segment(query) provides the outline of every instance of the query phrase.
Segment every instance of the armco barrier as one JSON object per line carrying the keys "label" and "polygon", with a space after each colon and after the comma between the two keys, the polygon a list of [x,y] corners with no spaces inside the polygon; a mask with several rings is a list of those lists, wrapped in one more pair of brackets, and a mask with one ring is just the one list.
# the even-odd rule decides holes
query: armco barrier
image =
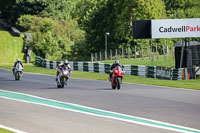
{"label": "armco barrier", "polygon": [[185,71],[184,70],[186,69],[182,68],[178,68],[180,69],[172,69],[171,72],[171,80],[184,80],[184,75]]}
{"label": "armco barrier", "polygon": [[[183,77],[185,72],[183,68],[177,69],[168,68],[164,67],[153,66],[135,65],[124,65],[125,75],[134,75],[151,78],[155,78],[173,80],[182,80],[185,78]],[[111,64],[98,63],[88,62],[83,62],[69,61],[69,63],[73,70],[84,71],[90,72],[105,73],[109,73],[111,65]],[[59,64],[63,62],[64,61],[50,61],[37,56],[36,55],[35,64],[36,66],[43,67],[49,69],[56,69],[56,68],[58,65]]]}
{"label": "armco barrier", "polygon": [[149,78],[156,78],[156,66],[147,66],[147,68],[146,73],[147,71],[146,76]]}
{"label": "armco barrier", "polygon": [[162,67],[156,66],[156,78],[163,79],[171,79],[171,68]]}

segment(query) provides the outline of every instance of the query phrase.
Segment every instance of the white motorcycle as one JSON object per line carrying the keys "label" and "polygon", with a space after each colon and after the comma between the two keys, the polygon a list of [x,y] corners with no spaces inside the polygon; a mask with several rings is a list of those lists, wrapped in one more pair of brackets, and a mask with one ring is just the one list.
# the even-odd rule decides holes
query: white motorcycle
{"label": "white motorcycle", "polygon": [[60,88],[64,88],[64,86],[68,84],[69,77],[71,73],[69,70],[70,69],[64,68],[62,68],[60,73],[59,74],[57,82],[57,87]]}
{"label": "white motorcycle", "polygon": [[22,68],[21,64],[18,63],[15,68],[14,70],[14,74],[15,80],[20,80],[20,79],[22,76],[23,70],[23,66]]}

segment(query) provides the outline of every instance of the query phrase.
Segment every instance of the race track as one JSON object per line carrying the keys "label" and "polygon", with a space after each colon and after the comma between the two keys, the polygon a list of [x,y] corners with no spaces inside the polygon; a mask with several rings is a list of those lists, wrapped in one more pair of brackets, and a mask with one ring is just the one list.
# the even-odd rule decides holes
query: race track
{"label": "race track", "polygon": [[[62,89],[57,89],[54,76],[41,75],[24,73],[22,79],[19,81],[15,81],[11,71],[0,69],[0,94],[4,91],[15,92],[31,95],[51,100],[54,100],[66,103],[71,103],[95,109],[100,109],[104,111],[108,111],[146,119],[154,120],[180,126],[197,129],[195,133],[199,133],[200,127],[200,91],[183,89],[142,85],[123,83],[121,90],[112,90],[109,82],[105,81],[101,81],[78,79],[70,79],[69,85]],[[134,133],[172,133],[176,131],[161,128],[157,128],[152,126],[147,126],[126,121],[102,117],[92,114],[92,115],[74,111],[55,108],[38,104],[34,104],[13,99],[10,99],[0,96],[0,124],[26,132],[35,133],[35,132],[40,133]]]}

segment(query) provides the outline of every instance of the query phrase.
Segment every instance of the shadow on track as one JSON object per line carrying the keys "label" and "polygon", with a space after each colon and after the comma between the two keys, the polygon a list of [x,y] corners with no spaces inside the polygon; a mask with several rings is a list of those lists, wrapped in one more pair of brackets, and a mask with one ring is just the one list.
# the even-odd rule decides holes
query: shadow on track
{"label": "shadow on track", "polygon": [[63,88],[51,87],[48,87],[44,88],[38,88],[41,89],[58,89],[56,90],[65,89]]}
{"label": "shadow on track", "polygon": [[97,90],[103,90],[110,91],[114,89],[110,88],[97,88]]}
{"label": "shadow on track", "polygon": [[13,81],[11,82],[16,81],[21,81],[19,80],[12,79],[8,79],[6,80],[1,80],[4,81]]}

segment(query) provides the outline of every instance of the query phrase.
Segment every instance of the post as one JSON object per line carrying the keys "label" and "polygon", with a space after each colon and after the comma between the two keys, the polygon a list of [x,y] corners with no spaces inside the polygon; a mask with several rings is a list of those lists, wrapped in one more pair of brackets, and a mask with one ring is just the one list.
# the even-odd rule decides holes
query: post
{"label": "post", "polygon": [[112,60],[112,49],[110,49],[110,60]]}
{"label": "post", "polygon": [[162,45],[164,57],[165,62],[166,61],[166,57],[165,48],[163,44]]}
{"label": "post", "polygon": [[91,60],[93,63],[94,56],[93,58],[93,53],[91,53]]}
{"label": "post", "polygon": [[116,60],[118,56],[118,52],[116,47],[115,52]]}
{"label": "post", "polygon": [[122,60],[124,57],[124,50],[122,45]]}
{"label": "post", "polygon": [[174,50],[172,49],[174,49],[172,45],[171,48],[171,52],[173,60],[175,59],[175,57]]}
{"label": "post", "polygon": [[135,58],[137,58],[136,51],[137,53],[136,47],[135,45]]}
{"label": "post", "polygon": [[144,59],[143,54],[143,46],[142,49],[142,61]]}
{"label": "post", "polygon": [[130,58],[130,48],[129,46],[127,52],[128,50],[128,58]]}
{"label": "post", "polygon": [[105,60],[107,60],[107,57],[106,50],[104,51],[105,53]]}
{"label": "post", "polygon": [[179,68],[182,68],[183,56],[183,52],[184,48],[183,47],[184,43],[183,39],[182,41],[181,54],[180,64]]}
{"label": "post", "polygon": [[110,35],[110,33],[106,32],[105,35],[105,60],[107,60],[107,35]]}
{"label": "post", "polygon": [[159,57],[158,55],[159,55],[158,51],[158,47],[156,43],[156,53],[157,59],[158,61]]}
{"label": "post", "polygon": [[101,52],[101,50],[99,54],[100,58],[100,62],[102,59]]}
{"label": "post", "polygon": [[153,62],[153,58],[152,47],[152,37],[151,40],[151,58]]}
{"label": "post", "polygon": [[190,45],[190,38],[188,38],[186,39],[188,44],[187,53],[188,51],[187,56],[187,65],[188,73],[190,74],[190,78],[194,78],[193,68],[192,59],[192,51]]}
{"label": "post", "polygon": [[95,54],[96,62],[98,60],[98,56],[96,51]]}
{"label": "post", "polygon": [[169,53],[169,48],[167,44],[167,56]]}
{"label": "post", "polygon": [[107,35],[105,33],[105,60],[107,60]]}

